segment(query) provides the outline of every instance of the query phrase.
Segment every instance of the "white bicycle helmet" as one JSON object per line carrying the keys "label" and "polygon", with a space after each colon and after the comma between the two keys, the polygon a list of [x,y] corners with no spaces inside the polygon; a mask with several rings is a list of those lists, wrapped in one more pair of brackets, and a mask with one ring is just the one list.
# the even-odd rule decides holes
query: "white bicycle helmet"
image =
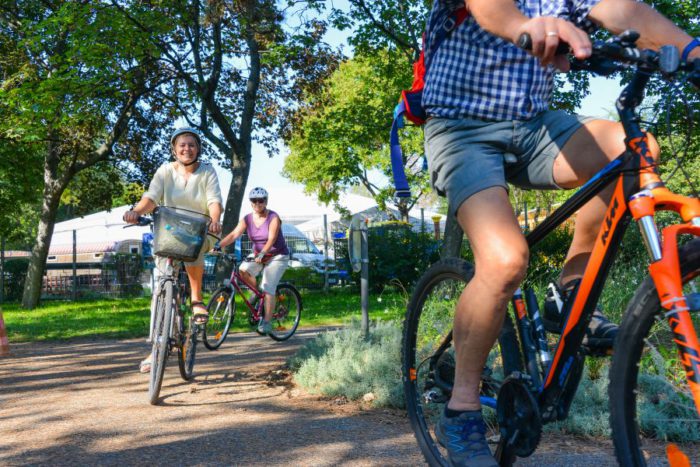
{"label": "white bicycle helmet", "polygon": [[202,144],[202,139],[200,133],[197,129],[190,127],[182,127],[173,131],[173,132],[170,138],[170,142],[171,146],[174,144],[175,140],[179,135],[186,134],[191,134],[197,141],[199,147],[201,148]]}
{"label": "white bicycle helmet", "polygon": [[183,165],[189,166],[194,164],[198,162],[202,147],[202,139],[200,134],[198,130],[194,128],[190,127],[182,127],[173,131],[173,132],[170,138],[170,145],[174,155],[175,151],[174,146],[176,138],[180,135],[184,134],[188,134],[193,136],[197,142],[198,150],[197,155],[193,161]]}
{"label": "white bicycle helmet", "polygon": [[267,199],[268,197],[268,193],[264,188],[260,187],[254,187],[249,193],[249,199],[253,199],[262,198]]}

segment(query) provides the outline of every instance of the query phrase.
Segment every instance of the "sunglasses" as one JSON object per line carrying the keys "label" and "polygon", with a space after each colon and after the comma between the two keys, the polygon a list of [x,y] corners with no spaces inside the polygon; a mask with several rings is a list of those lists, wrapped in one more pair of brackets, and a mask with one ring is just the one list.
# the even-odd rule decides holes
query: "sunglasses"
{"label": "sunglasses", "polygon": [[252,198],[250,199],[251,203],[257,203],[255,204],[266,203],[267,201],[267,199],[265,198]]}

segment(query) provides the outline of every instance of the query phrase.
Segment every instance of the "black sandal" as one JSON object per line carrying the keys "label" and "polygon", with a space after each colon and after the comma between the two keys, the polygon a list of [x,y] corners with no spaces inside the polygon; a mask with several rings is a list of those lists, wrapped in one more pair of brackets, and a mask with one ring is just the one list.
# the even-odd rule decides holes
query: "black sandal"
{"label": "black sandal", "polygon": [[203,324],[207,323],[209,315],[208,311],[203,302],[199,301],[194,301],[191,305],[193,313],[193,317],[196,324]]}

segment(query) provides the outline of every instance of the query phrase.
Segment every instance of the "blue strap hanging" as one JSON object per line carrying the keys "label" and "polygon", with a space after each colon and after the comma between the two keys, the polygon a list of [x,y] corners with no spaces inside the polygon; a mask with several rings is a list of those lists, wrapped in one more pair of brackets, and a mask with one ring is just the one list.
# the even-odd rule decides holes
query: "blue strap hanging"
{"label": "blue strap hanging", "polygon": [[398,132],[399,128],[403,128],[404,124],[403,115],[405,112],[405,105],[403,99],[396,107],[394,111],[394,116],[390,136],[390,150],[392,171],[395,189],[395,196],[398,198],[410,198],[411,194],[404,168],[404,164],[402,150],[399,141]]}

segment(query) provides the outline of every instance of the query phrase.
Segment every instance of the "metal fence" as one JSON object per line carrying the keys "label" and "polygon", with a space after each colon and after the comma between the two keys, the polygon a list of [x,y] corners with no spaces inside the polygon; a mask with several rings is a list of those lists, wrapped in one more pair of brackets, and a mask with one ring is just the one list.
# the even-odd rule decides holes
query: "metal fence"
{"label": "metal fence", "polygon": [[[42,284],[41,299],[69,300],[107,297],[111,298],[130,297],[150,294],[154,281],[152,263],[148,261],[143,261],[139,254],[119,254],[105,257],[102,262],[78,262],[48,263]],[[322,254],[306,239],[289,238],[288,242],[291,252],[290,267],[286,270],[282,280],[293,284],[299,288],[312,289],[319,289],[344,282],[342,257],[337,264],[335,257],[330,256],[327,267],[322,261],[301,261],[301,256],[306,255],[323,258]],[[19,258],[5,258],[0,267],[3,271],[0,275],[0,303],[4,301],[15,302],[21,300],[29,260],[28,256]],[[223,284],[224,279],[230,276],[230,264],[227,270],[220,263],[217,271],[217,255],[206,255],[203,289],[210,293]],[[252,243],[244,238],[237,253],[238,258],[244,257],[252,252]]]}

